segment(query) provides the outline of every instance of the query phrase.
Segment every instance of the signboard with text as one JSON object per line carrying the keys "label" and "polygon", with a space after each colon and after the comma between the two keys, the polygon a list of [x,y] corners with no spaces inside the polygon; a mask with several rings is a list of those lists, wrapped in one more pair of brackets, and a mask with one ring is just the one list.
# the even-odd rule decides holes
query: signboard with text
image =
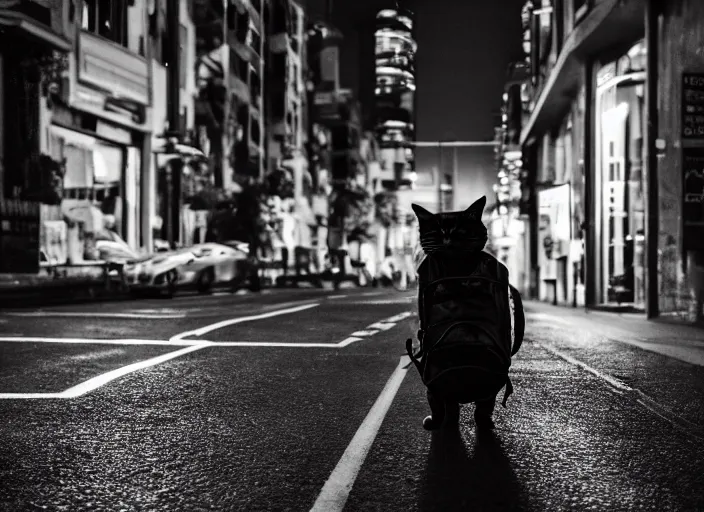
{"label": "signboard with text", "polygon": [[683,240],[684,250],[704,250],[704,148],[683,148],[682,158],[683,172]]}
{"label": "signboard with text", "polygon": [[683,73],[682,84],[682,139],[704,139],[704,73]]}

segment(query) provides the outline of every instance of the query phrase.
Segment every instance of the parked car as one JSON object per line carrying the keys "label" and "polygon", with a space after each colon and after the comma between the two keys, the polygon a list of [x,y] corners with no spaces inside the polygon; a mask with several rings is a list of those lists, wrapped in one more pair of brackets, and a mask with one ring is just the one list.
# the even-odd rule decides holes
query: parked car
{"label": "parked car", "polygon": [[136,292],[150,290],[165,292],[171,298],[177,289],[194,288],[200,293],[209,293],[214,285],[233,283],[241,270],[241,262],[247,262],[248,252],[239,248],[215,243],[204,243],[183,249],[158,253],[144,260],[127,263],[124,270],[131,291]]}

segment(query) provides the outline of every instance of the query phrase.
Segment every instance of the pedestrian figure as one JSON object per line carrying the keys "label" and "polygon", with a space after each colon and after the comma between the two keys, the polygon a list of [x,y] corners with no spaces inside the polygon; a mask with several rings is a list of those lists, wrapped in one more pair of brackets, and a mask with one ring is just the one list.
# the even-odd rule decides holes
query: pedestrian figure
{"label": "pedestrian figure", "polygon": [[476,403],[475,420],[478,428],[493,429],[492,416],[498,392],[505,387],[503,407],[513,390],[508,374],[512,356],[518,352],[523,339],[525,322],[520,293],[509,284],[508,269],[493,256],[484,251],[488,239],[487,230],[481,220],[487,197],[482,197],[464,211],[433,214],[418,205],[411,205],[419,221],[420,237],[414,260],[418,277],[419,351],[414,354],[412,338],[407,340],[406,347],[426,386],[431,415],[424,419],[423,428],[434,431],[444,425],[458,425],[460,404]]}

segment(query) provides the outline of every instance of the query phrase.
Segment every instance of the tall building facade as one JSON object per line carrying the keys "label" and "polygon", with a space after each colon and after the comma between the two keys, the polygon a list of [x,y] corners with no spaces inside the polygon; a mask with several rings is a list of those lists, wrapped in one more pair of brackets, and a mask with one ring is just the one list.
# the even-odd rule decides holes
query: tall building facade
{"label": "tall building facade", "polygon": [[268,7],[269,0],[227,0],[223,2],[208,0],[195,0],[195,22],[197,30],[197,77],[199,88],[197,128],[203,143],[208,145],[211,163],[216,177],[216,186],[229,190],[237,190],[236,182],[262,178],[265,169],[264,90],[264,12]]}
{"label": "tall building facade", "polygon": [[510,63],[501,100],[501,121],[495,129],[495,157],[497,182],[493,186],[495,201],[490,214],[490,238],[491,248],[496,257],[508,268],[512,283],[523,294],[528,294],[530,270],[529,261],[528,216],[522,213],[521,207],[525,190],[521,185],[528,174],[523,162],[520,141],[523,113],[522,91],[529,78],[529,70],[526,61]]}
{"label": "tall building facade", "polygon": [[375,45],[375,82],[374,123],[381,151],[381,175],[377,186],[378,190],[396,190],[400,187],[411,185],[415,167],[413,145],[415,134],[414,118],[415,78],[415,54],[417,46],[413,36],[413,22],[410,12],[387,9],[379,12],[376,18]]}
{"label": "tall building facade", "polygon": [[585,304],[591,307],[626,308],[646,312],[648,317],[669,316],[685,320],[701,319],[704,290],[701,199],[702,140],[700,92],[704,60],[697,49],[704,25],[704,4],[691,0],[621,2],[617,0],[568,1],[564,0],[528,0],[523,11],[524,43],[531,78],[521,87],[525,112],[520,140],[524,168],[522,212],[530,219],[529,235],[530,287],[533,296],[561,304]]}
{"label": "tall building facade", "polygon": [[305,51],[305,15],[301,5],[291,0],[272,0],[267,27],[268,41],[266,69],[267,95],[267,170],[270,172],[277,169],[285,161],[296,160],[296,167],[302,167],[302,152],[307,138],[306,121],[306,92],[304,79]]}

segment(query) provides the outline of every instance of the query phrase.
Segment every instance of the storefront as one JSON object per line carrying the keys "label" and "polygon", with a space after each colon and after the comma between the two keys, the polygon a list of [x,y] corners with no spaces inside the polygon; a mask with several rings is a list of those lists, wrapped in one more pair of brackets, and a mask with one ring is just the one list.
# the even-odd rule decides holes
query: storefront
{"label": "storefront", "polygon": [[644,309],[646,298],[645,265],[645,207],[643,161],[645,78],[646,50],[644,42],[639,42],[620,58],[598,64],[596,72],[596,81],[594,139],[596,152],[594,161],[595,237],[597,244],[595,267],[597,278],[595,284],[597,304],[607,305],[612,304],[629,305],[637,309]]}
{"label": "storefront", "polygon": [[68,220],[70,241],[72,229],[79,229],[78,238],[83,241],[81,249],[69,243],[72,262],[100,258],[92,249],[92,243],[95,239],[119,237],[135,250],[139,249],[141,237],[141,217],[139,196],[141,176],[141,150],[133,141],[133,135],[128,131],[97,120],[96,132],[81,131],[56,124],[50,127],[50,145],[53,158],[65,162],[65,171],[63,186],[63,197],[60,207],[62,217]]}
{"label": "storefront", "polygon": [[557,304],[571,303],[574,289],[574,270],[573,266],[571,220],[572,216],[571,207],[572,186],[566,183],[538,191],[539,216],[538,223],[538,263],[540,270],[539,299]]}

